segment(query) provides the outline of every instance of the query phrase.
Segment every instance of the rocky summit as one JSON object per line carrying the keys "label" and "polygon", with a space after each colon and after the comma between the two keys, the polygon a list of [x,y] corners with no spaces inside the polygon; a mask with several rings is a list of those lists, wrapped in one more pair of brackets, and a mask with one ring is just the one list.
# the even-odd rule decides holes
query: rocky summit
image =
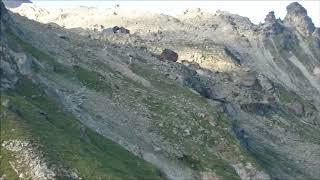
{"label": "rocky summit", "polygon": [[248,18],[222,11],[214,13],[198,9],[189,9],[177,16],[130,10],[117,6],[107,9],[83,7],[59,9],[44,9],[29,3],[8,10],[0,1],[1,25],[0,38],[1,72],[1,148],[0,179],[93,179],[125,179],[214,180],[234,179],[253,180],[318,180],[320,175],[320,27],[315,27],[305,8],[296,2],[288,5],[285,19],[276,19],[274,11],[267,14],[264,22],[258,25],[252,23]]}

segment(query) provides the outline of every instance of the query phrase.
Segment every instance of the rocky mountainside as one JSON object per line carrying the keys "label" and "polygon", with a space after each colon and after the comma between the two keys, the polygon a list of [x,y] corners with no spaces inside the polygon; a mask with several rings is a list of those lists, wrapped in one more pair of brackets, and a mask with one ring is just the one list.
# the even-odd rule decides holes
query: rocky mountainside
{"label": "rocky mountainside", "polygon": [[100,9],[84,7],[54,10],[44,9],[29,4],[7,11],[1,2],[1,162],[0,175],[2,179],[177,179],[185,180],[192,179],[209,180],[214,179],[291,179],[317,179],[320,175],[320,29],[314,26],[306,10],[299,3],[291,3],[287,8],[287,15],[283,20],[275,18],[274,12],[267,13],[264,24],[253,25],[248,18],[222,11],[212,13],[197,9],[189,9],[179,16],[173,17],[162,14],[146,14],[142,12],[129,12],[122,8]]}

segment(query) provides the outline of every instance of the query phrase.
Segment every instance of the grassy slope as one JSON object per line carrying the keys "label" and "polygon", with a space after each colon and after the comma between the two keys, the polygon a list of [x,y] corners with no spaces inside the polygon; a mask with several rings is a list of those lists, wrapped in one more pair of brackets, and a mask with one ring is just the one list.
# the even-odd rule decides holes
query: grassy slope
{"label": "grassy slope", "polygon": [[[66,112],[51,98],[47,96],[39,86],[33,83],[30,79],[24,78],[18,82],[15,92],[8,92],[2,95],[1,100],[10,99],[10,108],[1,107],[3,113],[1,120],[1,141],[16,139],[28,139],[44,153],[50,164],[57,164],[61,163],[68,168],[75,169],[83,179],[162,179],[159,175],[158,170],[153,166],[130,153],[120,146],[89,129],[84,127],[70,114]],[[27,52],[49,68],[55,73],[69,76],[74,76],[83,84],[98,91],[110,91],[109,85],[105,83],[100,83],[100,75],[77,66],[71,67],[67,67],[58,63],[48,55],[22,40],[11,31],[7,30],[5,34],[8,39],[9,45],[13,50]],[[10,167],[9,162],[14,160],[14,154],[2,149],[1,157],[0,176],[5,173],[8,179],[17,179],[16,173]],[[36,72],[45,70],[34,64],[34,69]]]}
{"label": "grassy slope", "polygon": [[[225,129],[231,126],[230,122],[223,114],[219,113],[210,105],[206,99],[193,93],[189,90],[178,85],[175,81],[170,81],[163,75],[153,70],[151,66],[145,64],[143,65],[132,65],[131,68],[134,72],[150,81],[157,91],[144,92],[143,98],[136,98],[134,102],[143,103],[151,111],[154,125],[154,130],[158,132],[173,144],[178,144],[180,150],[184,155],[178,159],[187,164],[194,169],[198,170],[211,169],[218,175],[226,179],[239,179],[239,177],[229,163],[228,160],[239,160],[239,156],[243,156],[245,160],[248,160],[254,164],[254,160],[241,149],[233,136]],[[191,135],[185,135],[181,125],[186,125],[191,128]],[[215,121],[216,127],[210,125],[209,121]],[[201,112],[205,114],[205,117],[198,117]],[[127,91],[133,91],[129,87]],[[135,97],[141,97],[139,95]],[[216,147],[222,147],[221,149]]]}
{"label": "grassy slope", "polygon": [[[150,164],[136,157],[115,143],[86,128],[81,128],[81,124],[71,115],[66,112],[54,102],[54,100],[46,96],[45,93],[28,79],[23,79],[18,82],[17,92],[8,93],[2,97],[2,100],[9,99],[11,107],[7,109],[2,107],[6,115],[2,114],[1,123],[1,140],[20,139],[29,139],[43,151],[48,159],[49,163],[57,163],[62,162],[64,166],[74,169],[85,179],[161,179],[157,170]],[[1,169],[2,173],[13,178],[14,174],[7,166],[9,160],[13,160],[9,152],[2,153]],[[44,115],[39,112],[44,112],[48,115]]]}

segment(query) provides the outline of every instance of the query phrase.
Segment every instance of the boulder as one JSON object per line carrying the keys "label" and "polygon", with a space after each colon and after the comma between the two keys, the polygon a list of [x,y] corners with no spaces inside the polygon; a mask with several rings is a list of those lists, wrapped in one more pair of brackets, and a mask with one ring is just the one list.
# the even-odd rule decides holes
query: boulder
{"label": "boulder", "polygon": [[178,54],[172,50],[168,49],[164,49],[161,54],[160,57],[161,60],[166,60],[170,61],[175,62],[178,60]]}

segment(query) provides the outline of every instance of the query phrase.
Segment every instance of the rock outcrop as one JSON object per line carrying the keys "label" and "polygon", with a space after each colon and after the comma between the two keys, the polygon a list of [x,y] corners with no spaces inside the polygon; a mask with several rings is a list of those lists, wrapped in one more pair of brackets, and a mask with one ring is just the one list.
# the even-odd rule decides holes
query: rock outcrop
{"label": "rock outcrop", "polygon": [[315,27],[310,17],[308,16],[307,11],[303,6],[296,2],[294,2],[287,6],[287,14],[284,19],[284,22],[285,24],[294,28],[297,29],[298,32],[305,36],[309,36],[310,35],[314,32],[315,28]]}
{"label": "rock outcrop", "polygon": [[283,23],[282,25],[281,20],[275,18],[274,12],[272,11],[268,13],[265,19],[265,21],[262,27],[263,27],[263,31],[268,35],[273,34],[278,34],[283,32],[284,30]]}

